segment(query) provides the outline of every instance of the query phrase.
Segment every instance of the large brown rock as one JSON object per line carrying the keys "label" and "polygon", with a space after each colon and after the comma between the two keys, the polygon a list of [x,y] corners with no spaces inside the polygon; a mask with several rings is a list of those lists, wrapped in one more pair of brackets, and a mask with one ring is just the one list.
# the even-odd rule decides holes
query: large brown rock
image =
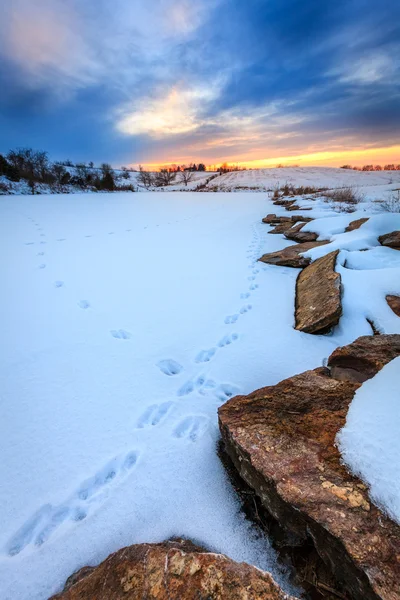
{"label": "large brown rock", "polygon": [[396,315],[400,317],[400,296],[394,295],[386,295],[386,300],[389,306],[393,311]]}
{"label": "large brown rock", "polygon": [[172,540],[159,544],[140,544],[125,548],[111,555],[96,568],[85,568],[72,576],[67,582],[63,592],[54,596],[52,600],[219,600],[290,600],[291,596],[284,594],[269,574],[244,563],[237,563],[223,555],[207,552],[185,540]]}
{"label": "large brown rock", "polygon": [[337,379],[361,383],[371,378],[389,362],[400,355],[400,334],[385,334],[387,335],[362,336],[349,345],[337,348],[331,355],[328,360],[328,367],[330,368],[332,376]]}
{"label": "large brown rock", "polygon": [[385,234],[379,237],[378,239],[381,245],[390,247],[394,249],[400,250],[400,231],[397,230],[390,233]]}
{"label": "large brown rock", "polygon": [[342,312],[341,299],[341,275],[335,272],[335,267],[338,251],[334,251],[315,261],[304,269],[299,275],[296,282],[295,321],[296,329],[308,333],[324,333],[338,323]]}
{"label": "large brown rock", "polygon": [[328,243],[323,241],[321,242],[312,242],[293,245],[272,253],[265,254],[258,260],[262,262],[279,266],[286,266],[296,268],[302,268],[307,266],[310,262],[310,258],[302,256],[302,253],[306,252],[312,248],[321,245]]}
{"label": "large brown rock", "polygon": [[349,405],[360,384],[356,382],[335,380],[327,368],[320,368],[294,376],[276,385],[260,389],[247,396],[238,396],[229,401],[219,409],[219,424],[225,449],[241,477],[255,492],[265,509],[289,532],[292,546],[308,548],[311,542],[324,565],[329,567],[342,594],[338,596],[355,600],[400,600],[400,527],[385,516],[369,499],[366,487],[360,480],[349,473],[343,465],[335,441],[337,433],[344,426]]}
{"label": "large brown rock", "polygon": [[298,243],[312,242],[317,240],[318,234],[314,232],[302,231],[303,228],[306,223],[300,222],[284,232],[284,236],[285,238]]}
{"label": "large brown rock", "polygon": [[293,223],[290,219],[286,220],[283,220],[279,223],[272,229],[267,233],[271,234],[280,234],[284,233],[289,229],[292,227]]}
{"label": "large brown rock", "polygon": [[363,223],[367,222],[370,219],[368,218],[361,218],[350,222],[348,226],[345,228],[345,232],[353,231],[354,230],[359,229]]}

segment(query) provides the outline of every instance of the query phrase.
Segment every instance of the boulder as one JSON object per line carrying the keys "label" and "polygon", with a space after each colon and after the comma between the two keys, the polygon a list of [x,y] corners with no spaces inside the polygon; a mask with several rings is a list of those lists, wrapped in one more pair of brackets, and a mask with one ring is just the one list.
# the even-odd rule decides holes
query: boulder
{"label": "boulder", "polygon": [[345,232],[347,232],[355,230],[360,228],[362,224],[368,221],[370,219],[366,218],[361,218],[350,222],[348,226],[345,228]]}
{"label": "boulder", "polygon": [[386,295],[386,300],[388,304],[395,314],[400,317],[400,296],[392,295]]}
{"label": "boulder", "polygon": [[330,356],[327,363],[333,377],[339,380],[355,382],[361,383],[372,377],[389,362],[400,355],[400,334],[385,334],[372,336],[362,336],[349,345],[337,348]]}
{"label": "boulder", "polygon": [[278,199],[274,201],[273,204],[279,206],[289,206],[295,203],[295,200]]}
{"label": "boulder", "polygon": [[284,266],[296,268],[302,268],[307,266],[310,262],[310,258],[302,256],[302,253],[306,252],[312,248],[321,245],[328,243],[326,242],[312,242],[308,243],[295,244],[276,252],[264,254],[258,261],[279,266]]}
{"label": "boulder", "polygon": [[291,204],[285,207],[287,211],[301,210],[300,209],[300,207],[294,203],[291,203]]}
{"label": "boulder", "polygon": [[299,275],[296,282],[295,317],[295,328],[306,333],[324,333],[337,324],[342,313],[341,298],[341,277],[335,270],[336,259],[339,251],[338,250],[318,259],[304,269]]}
{"label": "boulder", "polygon": [[[295,552],[302,548],[305,556],[313,544],[322,568],[329,568],[336,583],[332,596],[357,600],[400,600],[400,527],[384,515],[370,500],[366,487],[361,480],[349,473],[342,463],[335,441],[336,436],[345,423],[349,405],[360,382],[335,380],[328,368],[321,367],[284,380],[276,385],[260,389],[246,396],[237,396],[219,408],[219,424],[225,450],[240,476],[253,490],[266,510],[288,533],[287,539]],[[317,562],[314,573],[319,571]]]}
{"label": "boulder", "polygon": [[284,232],[284,237],[288,239],[299,243],[310,242],[316,241],[318,237],[318,234],[314,232],[303,232],[302,229],[306,223],[300,222],[294,226]]}
{"label": "boulder", "polygon": [[63,592],[54,596],[52,600],[215,600],[219,599],[244,600],[296,600],[282,591],[269,574],[244,563],[237,563],[221,554],[210,553],[185,540],[172,540],[158,544],[139,544],[122,549],[111,555],[96,568],[86,567],[69,578]]}
{"label": "boulder", "polygon": [[271,234],[281,234],[285,232],[292,227],[293,223],[290,219],[286,220],[283,220],[267,233]]}
{"label": "boulder", "polygon": [[264,223],[269,224],[275,224],[280,223],[282,219],[287,220],[291,219],[289,218],[291,217],[277,217],[277,215],[273,213],[271,213],[262,219],[263,224]]}
{"label": "boulder", "polygon": [[379,238],[378,239],[381,245],[390,247],[394,249],[400,250],[400,232],[399,230],[379,236]]}

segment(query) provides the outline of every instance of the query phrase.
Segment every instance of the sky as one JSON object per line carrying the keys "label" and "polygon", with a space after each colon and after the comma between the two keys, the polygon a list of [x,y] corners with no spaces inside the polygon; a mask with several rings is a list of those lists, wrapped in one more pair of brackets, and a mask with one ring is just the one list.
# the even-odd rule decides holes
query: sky
{"label": "sky", "polygon": [[109,162],[115,166],[202,162],[211,165],[227,161],[250,167],[273,166],[279,164],[322,165],[400,163],[400,2],[396,0],[213,0],[112,0],[0,0],[0,153],[21,146],[47,150],[54,160]]}

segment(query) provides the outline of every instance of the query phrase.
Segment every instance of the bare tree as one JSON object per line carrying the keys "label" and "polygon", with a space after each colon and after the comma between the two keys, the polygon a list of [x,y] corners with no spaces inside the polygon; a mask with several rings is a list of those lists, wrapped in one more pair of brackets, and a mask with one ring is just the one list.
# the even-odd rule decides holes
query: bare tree
{"label": "bare tree", "polygon": [[194,172],[190,170],[184,170],[179,172],[180,178],[180,182],[185,184],[186,188],[189,182],[190,183],[194,178]]}
{"label": "bare tree", "polygon": [[166,168],[161,168],[160,171],[155,174],[154,182],[157,187],[162,187],[170,185],[176,178],[176,171],[172,171]]}
{"label": "bare tree", "polygon": [[138,183],[144,186],[144,187],[148,188],[153,185],[154,181],[153,180],[153,174],[150,172],[145,170],[142,166],[143,165],[139,165],[139,173],[137,179]]}

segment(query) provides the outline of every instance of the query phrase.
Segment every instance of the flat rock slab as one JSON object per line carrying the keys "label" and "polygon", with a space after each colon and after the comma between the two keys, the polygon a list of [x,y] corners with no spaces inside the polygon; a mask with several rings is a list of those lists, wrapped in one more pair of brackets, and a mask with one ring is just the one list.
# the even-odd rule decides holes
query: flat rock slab
{"label": "flat rock slab", "polygon": [[337,348],[330,356],[327,364],[331,371],[331,375],[339,380],[349,381],[361,383],[371,378],[389,362],[400,355],[400,334],[383,334],[385,335],[367,336],[363,336],[359,338],[354,342],[346,346]]}
{"label": "flat rock slab", "polygon": [[304,269],[299,275],[296,282],[295,321],[295,328],[306,333],[323,333],[338,324],[342,312],[341,299],[341,275],[335,272],[336,259],[339,252],[338,250],[318,259]]}
{"label": "flat rock slab", "polygon": [[109,556],[105,561],[95,568],[86,567],[72,576],[67,582],[63,592],[54,596],[53,600],[220,600],[297,600],[282,591],[269,574],[244,563],[237,563],[223,555],[207,552],[185,540],[173,540],[159,544],[139,544],[125,548]]}
{"label": "flat rock slab", "polygon": [[392,295],[386,295],[386,300],[388,304],[395,314],[400,317],[400,296]]}
{"label": "flat rock slab", "polygon": [[355,230],[360,228],[362,224],[368,221],[370,219],[368,218],[360,218],[349,223],[349,225],[345,228],[345,232],[347,232]]}
{"label": "flat rock slab", "polygon": [[393,232],[385,234],[379,237],[378,239],[381,245],[391,247],[391,248],[400,250],[400,231],[393,231]]}
{"label": "flat rock slab", "polygon": [[236,396],[219,409],[219,424],[225,448],[240,476],[252,487],[266,509],[292,536],[294,546],[312,542],[320,557],[353,600],[400,600],[400,527],[388,518],[370,501],[366,487],[360,480],[349,473],[343,465],[335,441],[336,436],[345,423],[349,405],[360,384],[356,382],[335,380],[327,368],[319,368],[287,379],[276,385],[260,389],[247,396]]}
{"label": "flat rock slab", "polygon": [[305,268],[310,262],[310,258],[302,256],[303,253],[317,246],[325,244],[329,242],[321,241],[323,242],[313,242],[297,244],[287,247],[279,251],[263,255],[258,261],[279,266],[285,266],[295,268]]}
{"label": "flat rock slab", "polygon": [[306,223],[304,222],[300,222],[284,232],[284,236],[285,238],[298,243],[303,243],[316,241],[318,237],[318,234],[314,232],[307,232],[301,231]]}
{"label": "flat rock slab", "polygon": [[290,200],[278,199],[274,201],[273,204],[279,206],[289,206],[295,203],[295,200]]}

